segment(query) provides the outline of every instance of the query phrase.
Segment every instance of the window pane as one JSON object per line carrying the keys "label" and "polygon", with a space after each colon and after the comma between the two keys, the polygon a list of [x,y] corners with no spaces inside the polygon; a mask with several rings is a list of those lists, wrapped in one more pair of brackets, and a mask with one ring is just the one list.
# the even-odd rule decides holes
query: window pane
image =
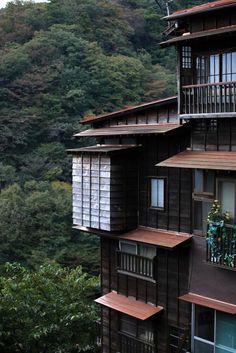
{"label": "window pane", "polygon": [[197,192],[202,192],[203,190],[203,171],[201,170],[195,170],[195,179],[194,177],[195,183],[194,190]]}
{"label": "window pane", "polygon": [[164,207],[164,179],[153,179],[155,178],[151,179],[151,207],[165,208]]}
{"label": "window pane", "polygon": [[216,347],[215,352],[216,353],[236,353],[236,350],[231,350],[230,348],[230,350],[220,347]]}
{"label": "window pane", "polygon": [[214,345],[209,344],[201,341],[199,341],[195,339],[194,342],[194,353],[214,353]]}
{"label": "window pane", "polygon": [[[216,345],[223,349],[230,348],[235,350],[234,352],[236,352],[236,319],[234,316],[228,315],[223,313],[217,312],[216,331]],[[217,352],[221,353],[221,350]],[[222,350],[223,353],[225,351],[223,350]]]}
{"label": "window pane", "polygon": [[207,221],[208,213],[211,211],[212,203],[206,202],[202,202],[202,219],[203,217],[202,224],[202,229],[204,234],[206,234],[207,230]]}
{"label": "window pane", "polygon": [[194,201],[194,229],[197,230],[202,230],[202,202],[200,201]]}
{"label": "window pane", "polygon": [[155,247],[140,245],[139,248],[139,255],[143,256],[144,257],[150,258],[154,258],[156,254],[156,249]]}
{"label": "window pane", "polygon": [[157,179],[151,179],[151,207],[157,207],[158,201],[157,202],[158,188]]}
{"label": "window pane", "polygon": [[138,338],[144,341],[151,343],[153,343],[154,339],[154,335],[153,328],[150,322],[149,323],[139,322],[138,329]]}
{"label": "window pane", "polygon": [[222,212],[225,213],[226,211],[230,212],[231,217],[234,217],[235,213],[235,184],[234,182],[226,181],[220,181],[219,184],[219,198],[221,206]]}
{"label": "window pane", "polygon": [[214,193],[214,172],[208,172],[204,171],[204,192]]}
{"label": "window pane", "polygon": [[136,254],[137,252],[137,248],[136,244],[133,244],[125,242],[120,242],[120,250],[123,252],[131,254]]}
{"label": "window pane", "polygon": [[136,320],[134,318],[124,315],[122,315],[120,323],[121,323],[121,327],[120,328],[121,332],[123,332],[135,337],[136,337],[136,333],[137,329]]}
{"label": "window pane", "polygon": [[[206,308],[199,306],[195,306],[195,336],[212,342],[214,341],[214,310],[207,308]],[[203,351],[202,349],[201,353],[203,352],[205,353],[204,349]]]}

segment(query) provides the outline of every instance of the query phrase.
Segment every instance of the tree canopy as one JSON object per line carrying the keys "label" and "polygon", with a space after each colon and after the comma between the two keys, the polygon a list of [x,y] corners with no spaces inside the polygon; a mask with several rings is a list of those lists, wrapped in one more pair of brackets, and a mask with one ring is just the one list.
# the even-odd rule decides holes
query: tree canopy
{"label": "tree canopy", "polygon": [[94,328],[97,317],[97,309],[93,301],[98,290],[98,282],[96,278],[90,277],[81,271],[80,267],[71,270],[63,268],[58,265],[47,265],[41,266],[37,272],[33,272],[19,265],[6,263],[5,268],[5,273],[0,276],[0,348],[4,353],[45,353],[74,353],[79,352],[94,353],[96,350]]}

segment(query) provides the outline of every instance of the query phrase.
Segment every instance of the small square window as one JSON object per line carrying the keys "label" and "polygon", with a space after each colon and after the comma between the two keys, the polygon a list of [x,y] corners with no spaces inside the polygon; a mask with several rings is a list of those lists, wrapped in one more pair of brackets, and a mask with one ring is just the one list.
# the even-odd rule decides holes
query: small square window
{"label": "small square window", "polygon": [[165,178],[153,177],[151,178],[150,179],[150,207],[152,208],[156,208],[162,210],[164,210],[165,206]]}

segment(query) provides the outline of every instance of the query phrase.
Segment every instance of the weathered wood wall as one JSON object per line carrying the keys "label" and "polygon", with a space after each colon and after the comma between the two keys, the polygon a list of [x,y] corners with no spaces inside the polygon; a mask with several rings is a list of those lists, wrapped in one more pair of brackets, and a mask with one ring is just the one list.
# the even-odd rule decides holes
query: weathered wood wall
{"label": "weathered wood wall", "polygon": [[[178,168],[160,168],[154,167],[157,163],[185,149],[189,146],[189,136],[184,134],[181,136],[175,136],[167,137],[161,136],[157,138],[156,136],[143,137],[141,141],[143,147],[141,151],[139,170],[139,224],[143,226],[185,232],[191,232],[191,207],[192,177],[192,172],[189,170],[182,170]],[[150,208],[149,201],[150,194],[149,185],[149,176],[158,176],[166,178],[166,195],[165,210],[161,211]]]}
{"label": "weathered wood wall", "polygon": [[[178,250],[170,251],[161,249],[157,249],[157,256],[156,269],[157,279],[156,283],[143,279],[131,277],[128,275],[118,274],[116,270],[117,266],[117,260],[116,251],[119,246],[118,240],[103,238],[101,240],[101,266],[102,295],[114,290],[119,293],[153,305],[159,305],[164,307],[163,313],[152,319],[155,329],[157,340],[158,353],[166,353],[169,348],[169,335],[170,327],[178,327],[182,329],[189,328],[190,322],[190,315],[189,304],[179,301],[177,298],[188,291],[189,247],[185,247]],[[102,312],[103,338],[103,353],[116,353],[119,345],[118,327],[119,317],[119,313],[103,307]]]}
{"label": "weathered wood wall", "polygon": [[94,123],[94,127],[113,127],[119,125],[147,125],[145,124],[151,125],[155,125],[161,123],[178,123],[177,106],[175,102],[166,106],[146,109],[141,112],[134,113],[130,113],[124,116],[115,118],[107,119],[103,121]]}

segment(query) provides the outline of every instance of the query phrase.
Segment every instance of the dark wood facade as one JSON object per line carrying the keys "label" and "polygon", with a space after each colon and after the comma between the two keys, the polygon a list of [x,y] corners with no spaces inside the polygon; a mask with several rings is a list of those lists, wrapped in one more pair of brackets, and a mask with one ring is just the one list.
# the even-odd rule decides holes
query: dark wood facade
{"label": "dark wood facade", "polygon": [[[235,167],[236,135],[236,70],[235,28],[236,24],[236,2],[231,0],[220,0],[211,5],[207,4],[184,12],[177,12],[166,19],[176,24],[172,33],[175,37],[165,42],[164,45],[177,44],[178,62],[178,100],[171,98],[125,109],[101,116],[84,119],[83,123],[89,123],[92,127],[78,136],[95,136],[99,144],[96,148],[101,150],[101,146],[113,146],[117,149],[125,146],[129,148],[111,159],[111,166],[119,166],[113,170],[126,170],[126,177],[117,174],[115,178],[125,193],[125,198],[120,193],[118,207],[125,219],[119,219],[115,227],[108,230],[77,222],[74,226],[90,233],[97,233],[101,238],[101,294],[105,295],[114,292],[131,300],[135,308],[140,302],[163,310],[143,320],[138,319],[134,312],[127,316],[126,311],[112,309],[112,303],[101,305],[101,353],[209,353],[236,353],[236,283],[235,279],[236,257],[236,171]],[[228,213],[228,224],[225,218],[217,222],[206,220],[215,199],[219,199],[224,212]],[[208,66],[208,73],[201,76],[199,65]],[[173,235],[184,240],[170,245]],[[116,205],[113,196],[109,194],[109,205]],[[230,69],[225,73],[225,60],[230,63]],[[137,229],[135,237],[125,232]],[[148,231],[153,231],[152,237],[148,236]],[[129,151],[135,145],[135,153]]]}

